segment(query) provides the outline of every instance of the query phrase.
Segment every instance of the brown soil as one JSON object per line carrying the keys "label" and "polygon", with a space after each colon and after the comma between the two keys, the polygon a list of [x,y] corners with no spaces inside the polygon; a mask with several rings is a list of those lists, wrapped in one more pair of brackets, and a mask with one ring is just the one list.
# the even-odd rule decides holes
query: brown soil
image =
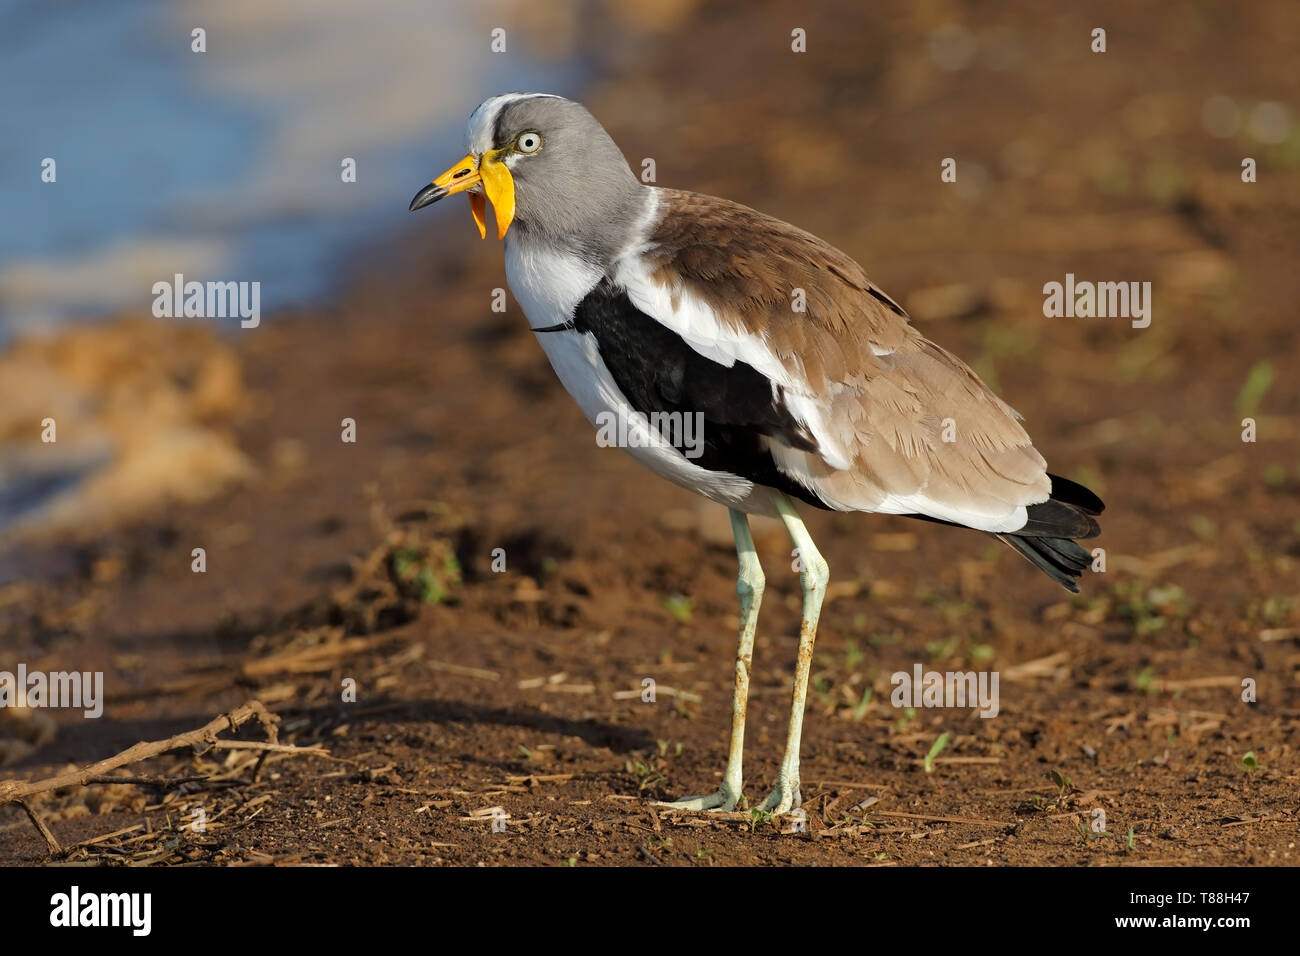
{"label": "brown soil", "polygon": [[[172,504],[129,526],[24,551],[29,577],[0,591],[5,658],[45,669],[104,670],[110,701],[102,720],[10,721],[10,774],[32,779],[186,730],[255,697],[282,716],[281,741],[326,748],[328,756],[221,751],[160,757],[135,771],[203,779],[178,787],[98,786],[33,801],[63,846],[126,830],[70,854],[97,861],[517,864],[1296,864],[1300,675],[1300,386],[1296,381],[1297,133],[1277,147],[1205,134],[1200,107],[1211,94],[1300,104],[1294,5],[1280,2],[1161,11],[949,13],[905,3],[884,14],[846,3],[787,14],[750,4],[682,5],[663,23],[601,13],[585,27],[602,76],[586,100],[631,157],[655,156],[660,182],[729,196],[800,224],[852,253],[933,339],[967,359],[1018,409],[1052,467],[1103,494],[1106,566],[1074,599],[986,536],[894,518],[812,514],[809,524],[832,568],[804,734],[805,834],[762,820],[657,813],[646,801],[714,790],[725,758],[735,621],[735,563],[722,515],[597,444],[512,305],[505,315],[491,312],[492,289],[505,285],[498,247],[477,242],[466,208],[438,209],[381,252],[330,312],[278,316],[233,341],[249,400],[235,434],[259,476],[203,504]],[[769,582],[754,659],[746,793],[755,804],[772,782],[783,742],[798,623],[798,584],[783,536],[764,526],[759,543]],[[1041,287],[1070,271],[1082,278],[1153,281],[1154,321],[1142,331],[1121,320],[1043,318]],[[894,710],[888,677],[919,662],[930,669],[1000,671],[1001,714],[986,721],[965,710]],[[935,71],[927,56],[931,31],[952,19],[976,29],[982,50],[963,72]],[[47,848],[24,814],[0,808],[0,862],[41,862]],[[1111,25],[1106,55],[1087,52],[1092,21]],[[792,26],[808,30],[808,54],[785,53]],[[958,157],[959,184],[939,183],[940,159]],[[1260,183],[1240,183],[1241,156],[1259,160]],[[192,548],[207,549],[207,573],[190,572]],[[357,420],[358,442],[338,440],[344,417]],[[206,833],[185,829],[196,806],[208,816]],[[644,677],[658,682],[657,703],[639,699]],[[1246,416],[1258,421],[1258,442],[1240,440]],[[924,759],[943,733],[949,736],[928,774]],[[1088,831],[1096,807],[1105,810],[1106,834]],[[1257,682],[1258,702],[1242,703],[1245,677]],[[356,703],[340,701],[345,679],[356,680]]]}

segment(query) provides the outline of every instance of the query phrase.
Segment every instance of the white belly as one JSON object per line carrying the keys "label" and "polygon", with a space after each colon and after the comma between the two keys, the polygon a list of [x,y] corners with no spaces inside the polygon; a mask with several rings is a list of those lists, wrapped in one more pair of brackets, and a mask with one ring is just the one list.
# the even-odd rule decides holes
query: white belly
{"label": "white belly", "polygon": [[[594,336],[574,330],[535,333],[559,379],[600,434],[627,438],[624,450],[655,474],[728,507],[759,513],[774,513],[767,497],[748,480],[727,472],[711,472],[695,464],[651,427],[645,416],[630,406],[601,359]],[[601,280],[602,272],[577,257],[546,249],[524,248],[508,234],[506,242],[506,276],[515,298],[520,302],[532,328],[546,328],[570,321],[577,303]]]}

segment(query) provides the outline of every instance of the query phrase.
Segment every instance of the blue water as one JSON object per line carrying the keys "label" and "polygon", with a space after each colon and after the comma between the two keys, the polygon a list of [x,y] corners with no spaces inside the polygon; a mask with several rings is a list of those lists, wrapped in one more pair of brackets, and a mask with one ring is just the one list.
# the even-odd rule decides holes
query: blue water
{"label": "blue water", "polygon": [[[16,256],[62,256],[87,250],[111,236],[140,231],[201,184],[233,180],[245,152],[254,150],[268,118],[259,118],[252,105],[204,100],[185,87],[186,53],[178,44],[163,42],[150,27],[149,3],[61,4],[0,0],[0,116],[4,116],[4,147],[0,157],[0,207],[6,212],[0,226],[0,262]],[[42,183],[39,164],[47,155],[57,161],[58,183]]]}
{"label": "blue water", "polygon": [[[260,280],[263,311],[313,300],[345,273],[349,253],[409,226],[405,206],[416,189],[461,155],[463,121],[480,99],[508,89],[537,89],[574,94],[585,76],[577,64],[534,64],[516,35],[509,57],[489,53],[483,8],[447,0],[368,2],[317,0],[311,3],[132,0],[0,0],[0,344],[17,330],[40,330],[63,321],[151,307],[151,283],[184,271],[187,279]],[[339,177],[342,156],[358,160],[358,183],[344,185]],[[190,29],[197,24],[207,28],[207,53],[190,52]],[[40,181],[45,156],[57,162],[57,183]]]}

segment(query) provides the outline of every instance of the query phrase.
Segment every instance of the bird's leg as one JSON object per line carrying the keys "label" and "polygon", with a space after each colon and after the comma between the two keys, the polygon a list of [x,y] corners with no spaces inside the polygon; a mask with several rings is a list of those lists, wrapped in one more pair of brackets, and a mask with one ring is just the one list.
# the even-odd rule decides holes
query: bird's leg
{"label": "bird's leg", "polygon": [[765,577],[758,559],[746,514],[732,509],[730,515],[739,561],[738,592],[740,607],[739,639],[736,658],[732,721],[729,753],[721,789],[710,795],[684,799],[663,805],[681,809],[734,811],[741,794],[743,746],[750,672],[756,625],[765,584]]}
{"label": "bird's leg", "polygon": [[801,804],[799,765],[801,730],[818,619],[829,576],[828,565],[817,549],[807,529],[788,497],[780,493],[773,493],[776,507],[798,552],[803,599],[801,627],[793,690],[793,699],[785,752],[776,785],[758,809],[775,815],[785,813]]}

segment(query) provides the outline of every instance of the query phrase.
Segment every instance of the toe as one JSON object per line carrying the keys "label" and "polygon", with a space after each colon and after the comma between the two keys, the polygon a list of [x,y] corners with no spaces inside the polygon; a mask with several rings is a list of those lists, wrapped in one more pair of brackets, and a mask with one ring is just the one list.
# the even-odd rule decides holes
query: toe
{"label": "toe", "polygon": [[680,800],[667,802],[661,801],[655,801],[653,805],[669,809],[689,811],[712,811],[727,812],[734,811],[738,801],[738,797],[721,790],[712,794],[686,798]]}

